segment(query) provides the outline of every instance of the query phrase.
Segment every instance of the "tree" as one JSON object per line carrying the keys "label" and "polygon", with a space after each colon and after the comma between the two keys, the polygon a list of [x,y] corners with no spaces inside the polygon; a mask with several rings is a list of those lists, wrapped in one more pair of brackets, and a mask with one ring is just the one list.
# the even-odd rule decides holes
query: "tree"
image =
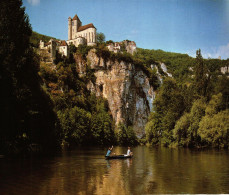
{"label": "tree", "polygon": [[196,145],[200,144],[200,138],[198,133],[199,123],[203,116],[204,116],[206,107],[206,102],[205,98],[202,98],[195,100],[189,113],[184,113],[179,120],[177,120],[175,127],[173,130],[173,135],[177,143],[182,146],[198,146]]}
{"label": "tree", "polygon": [[206,96],[207,88],[207,72],[208,74],[207,69],[206,64],[205,64],[201,54],[201,50],[200,49],[196,51],[196,61],[193,69],[194,71],[194,88],[197,95],[204,96],[204,97]]}
{"label": "tree", "polygon": [[137,138],[133,129],[131,126],[126,127],[124,124],[120,123],[118,126],[117,131],[116,129],[116,134],[117,140],[120,145],[136,145],[137,143]]}
{"label": "tree", "polygon": [[162,85],[158,94],[154,102],[155,110],[155,111],[158,115],[158,118],[160,122],[156,127],[159,127],[160,129],[156,130],[161,132],[162,139],[162,143],[167,146],[168,145],[173,141],[173,134],[172,130],[174,127],[176,122],[180,117],[184,111],[185,110],[184,99],[180,90],[175,80],[171,78],[166,78],[164,81],[163,85]]}
{"label": "tree", "polygon": [[198,132],[201,138],[202,144],[204,145],[218,147],[228,147],[229,145],[229,111],[227,110],[223,110],[225,111],[221,111],[216,114],[210,115],[207,114],[201,121],[199,127]]}
{"label": "tree", "polygon": [[146,139],[148,143],[156,145],[160,143],[162,131],[161,126],[160,115],[156,112],[152,112],[149,117],[149,119],[145,127],[146,137]]}
{"label": "tree", "polygon": [[188,113],[184,113],[181,117],[176,123],[175,128],[173,130],[173,136],[178,145],[184,146],[188,146],[190,141],[190,136],[188,132],[188,129],[190,125],[190,114]]}
{"label": "tree", "polygon": [[29,20],[25,13],[25,8],[22,7],[22,0],[2,0],[0,4],[0,62],[0,113],[4,113],[0,119],[0,149],[2,152],[17,153],[33,150],[33,146],[36,145],[39,150],[47,151],[52,148],[55,148],[57,139],[56,128],[55,129],[56,116],[51,109],[53,109],[52,104],[49,98],[40,87],[40,79],[38,74],[39,66],[39,59],[30,46],[31,26],[30,28]]}
{"label": "tree", "polygon": [[104,33],[100,32],[99,32],[95,35],[97,35],[97,43],[101,43],[100,44],[105,42],[105,37]]}

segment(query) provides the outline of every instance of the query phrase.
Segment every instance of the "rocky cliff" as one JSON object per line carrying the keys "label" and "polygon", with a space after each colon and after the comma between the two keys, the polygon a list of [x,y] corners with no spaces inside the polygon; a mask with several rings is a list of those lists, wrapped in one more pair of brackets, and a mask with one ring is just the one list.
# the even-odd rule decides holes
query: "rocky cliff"
{"label": "rocky cliff", "polygon": [[[131,63],[127,63],[123,61],[119,62],[117,60],[113,61],[109,60],[105,61],[102,57],[98,57],[96,54],[96,50],[92,49],[87,56],[87,64],[89,64],[91,68],[95,70],[96,81],[93,84],[91,81],[87,84],[87,88],[98,96],[102,96],[108,100],[109,106],[114,120],[116,125],[123,123],[127,126],[131,125],[139,138],[144,137],[144,128],[149,114],[152,109],[152,103],[155,96],[155,92],[149,82],[149,78],[145,74],[140,68]],[[77,62],[77,70],[83,75],[85,65],[82,61],[76,58]]]}

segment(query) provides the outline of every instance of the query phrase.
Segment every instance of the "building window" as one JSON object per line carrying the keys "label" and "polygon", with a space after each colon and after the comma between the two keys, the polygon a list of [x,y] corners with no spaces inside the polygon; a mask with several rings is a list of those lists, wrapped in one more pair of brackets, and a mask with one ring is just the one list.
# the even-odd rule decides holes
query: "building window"
{"label": "building window", "polygon": [[72,21],[72,27],[74,25],[74,21]]}

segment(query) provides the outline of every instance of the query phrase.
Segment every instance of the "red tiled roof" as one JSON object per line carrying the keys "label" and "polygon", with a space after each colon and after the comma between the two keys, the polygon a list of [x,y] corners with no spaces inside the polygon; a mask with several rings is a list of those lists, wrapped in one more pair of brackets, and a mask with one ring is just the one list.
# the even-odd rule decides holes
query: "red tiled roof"
{"label": "red tiled roof", "polygon": [[80,20],[77,15],[75,15],[72,20],[79,20],[80,22]]}
{"label": "red tiled roof", "polygon": [[91,23],[83,26],[80,26],[77,31],[79,32],[85,30],[89,28],[95,28],[93,24]]}
{"label": "red tiled roof", "polygon": [[60,46],[67,46],[67,45],[66,41],[61,41]]}

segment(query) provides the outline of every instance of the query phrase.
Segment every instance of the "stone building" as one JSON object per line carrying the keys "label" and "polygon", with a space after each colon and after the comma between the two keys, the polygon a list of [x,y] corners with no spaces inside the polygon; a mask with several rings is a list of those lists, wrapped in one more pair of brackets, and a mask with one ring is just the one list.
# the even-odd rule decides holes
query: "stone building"
{"label": "stone building", "polygon": [[76,14],[73,18],[69,17],[68,20],[68,39],[67,41],[68,45],[73,44],[74,44],[77,48],[79,44],[87,44],[88,46],[92,46],[96,45],[96,29],[92,23],[82,26],[82,23]]}
{"label": "stone building", "polygon": [[69,54],[69,49],[67,44],[66,41],[60,41],[52,39],[50,39],[49,42],[45,43],[43,42],[45,41],[40,40],[40,50],[47,50],[48,53],[50,53],[51,58],[55,59],[56,58],[56,54],[57,50],[62,56],[68,56]]}
{"label": "stone building", "polygon": [[108,50],[113,52],[116,53],[125,51],[131,54],[135,54],[133,53],[136,52],[136,43],[133,41],[125,40],[121,42],[116,42],[108,44],[107,46]]}
{"label": "stone building", "polygon": [[66,41],[60,41],[60,45],[58,46],[58,50],[60,54],[64,56],[68,56],[69,54],[69,49],[67,44]]}

